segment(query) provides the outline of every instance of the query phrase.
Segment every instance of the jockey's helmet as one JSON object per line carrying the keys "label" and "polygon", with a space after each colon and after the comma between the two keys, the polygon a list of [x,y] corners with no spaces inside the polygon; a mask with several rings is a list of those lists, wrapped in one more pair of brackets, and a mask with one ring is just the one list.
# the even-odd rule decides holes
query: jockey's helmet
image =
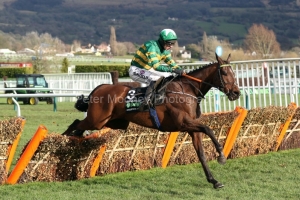
{"label": "jockey's helmet", "polygon": [[177,39],[177,36],[174,30],[170,29],[164,29],[160,32],[159,36],[159,40],[162,42],[167,43],[175,43]]}

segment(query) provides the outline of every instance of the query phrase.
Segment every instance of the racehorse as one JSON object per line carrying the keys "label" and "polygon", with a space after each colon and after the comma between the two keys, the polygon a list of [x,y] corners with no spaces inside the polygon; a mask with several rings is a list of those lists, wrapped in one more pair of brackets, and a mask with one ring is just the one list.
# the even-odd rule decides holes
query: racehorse
{"label": "racehorse", "polygon": [[240,91],[236,81],[234,73],[230,64],[230,53],[227,60],[223,60],[216,54],[217,62],[209,64],[181,76],[174,77],[166,86],[164,101],[163,103],[155,107],[160,124],[159,129],[155,124],[150,116],[149,112],[126,112],[124,100],[127,96],[131,87],[123,85],[101,85],[94,89],[86,100],[79,98],[76,103],[78,110],[86,112],[87,110],[87,115],[85,119],[81,120],[76,119],[62,135],[74,135],[81,136],[85,130],[99,130],[105,126],[114,129],[122,129],[126,130],[130,122],[146,127],[157,129],[167,132],[173,132],[177,131],[186,132],[191,136],[193,145],[195,149],[204,171],[208,182],[212,183],[215,189],[225,186],[214,178],[207,165],[202,142],[202,132],[210,137],[219,155],[217,160],[221,164],[225,164],[226,158],[223,153],[223,149],[217,140],[211,128],[203,124],[197,120],[201,114],[199,102],[212,87],[217,88],[226,95],[230,102],[238,99],[240,95]]}

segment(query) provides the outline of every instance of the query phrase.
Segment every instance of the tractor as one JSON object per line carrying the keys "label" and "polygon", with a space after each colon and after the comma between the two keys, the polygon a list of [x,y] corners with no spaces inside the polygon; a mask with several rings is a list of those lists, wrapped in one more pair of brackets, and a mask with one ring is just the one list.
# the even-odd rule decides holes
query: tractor
{"label": "tractor", "polygon": [[[44,75],[38,74],[17,74],[16,77],[16,89],[12,88],[11,89],[13,90],[6,90],[5,93],[29,94],[48,93],[53,93],[53,91],[46,89],[48,88],[48,84],[46,80],[45,79]],[[25,97],[19,98],[21,97],[18,98],[14,98],[18,101],[23,101],[23,104],[37,105],[40,101],[46,101],[48,105],[53,103],[53,97]],[[23,90],[19,88],[41,88],[41,90]],[[7,98],[7,104],[13,104],[13,101],[11,97]],[[5,82],[3,87],[8,88],[6,83]]]}

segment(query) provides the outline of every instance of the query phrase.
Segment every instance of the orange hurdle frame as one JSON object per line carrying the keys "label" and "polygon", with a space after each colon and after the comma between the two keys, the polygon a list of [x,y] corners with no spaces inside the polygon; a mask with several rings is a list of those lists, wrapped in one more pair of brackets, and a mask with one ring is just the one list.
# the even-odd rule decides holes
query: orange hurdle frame
{"label": "orange hurdle frame", "polygon": [[226,158],[227,158],[229,154],[232,149],[237,137],[242,124],[244,121],[246,117],[248,112],[247,109],[240,107],[236,107],[236,109],[235,109],[239,114],[239,115],[235,120],[233,123],[232,127],[231,127],[227,137],[226,140],[224,147],[224,154]]}
{"label": "orange hurdle frame", "polygon": [[165,149],[162,160],[162,168],[166,168],[167,165],[169,161],[175,145],[175,143],[177,139],[179,132],[171,132]]}
{"label": "orange hurdle frame", "polygon": [[24,118],[19,118],[22,120],[21,125],[21,130],[18,134],[13,143],[9,148],[8,153],[8,158],[6,164],[6,172],[8,173],[9,170],[14,156],[16,151],[17,146],[19,142],[20,138],[22,134],[23,129],[26,121]]}
{"label": "orange hurdle frame", "polygon": [[297,105],[296,104],[292,102],[292,103],[289,104],[289,106],[293,111],[291,115],[290,117],[289,115],[289,117],[284,124],[277,139],[276,149],[274,150],[278,151],[278,149],[282,141],[289,126],[292,119],[297,108]]}
{"label": "orange hurdle frame", "polygon": [[92,167],[91,165],[90,173],[90,177],[94,177],[96,173],[96,172],[98,169],[101,162],[101,161],[106,149],[106,145],[104,145],[100,147],[99,152],[93,163]]}
{"label": "orange hurdle frame", "polygon": [[9,176],[6,182],[6,183],[11,184],[16,184],[23,172],[29,163],[31,159],[38,147],[40,143],[46,136],[48,131],[46,127],[42,125],[40,125],[37,130],[35,134],[32,138],[30,142],[28,144],[22,155],[18,161],[15,167]]}

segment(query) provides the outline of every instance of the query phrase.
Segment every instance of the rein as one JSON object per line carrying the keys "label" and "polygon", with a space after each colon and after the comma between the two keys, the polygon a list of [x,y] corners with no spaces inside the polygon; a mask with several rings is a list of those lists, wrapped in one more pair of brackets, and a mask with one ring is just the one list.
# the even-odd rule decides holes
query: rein
{"label": "rein", "polygon": [[[223,78],[221,74],[221,67],[231,66],[228,64],[221,64],[223,65],[218,65],[218,72],[220,80],[220,81],[222,85],[217,87],[214,85],[209,83],[197,78],[191,76],[186,74],[183,74],[181,75],[189,79],[196,81],[200,83],[203,83],[211,86],[212,87],[218,88],[221,92],[222,91],[221,89],[225,87],[225,83]],[[201,98],[204,98],[204,96],[202,95],[203,97]],[[200,92],[201,94],[201,91]]]}
{"label": "rein", "polygon": [[215,86],[207,82],[203,81],[200,79],[190,76],[186,74],[183,74],[181,75],[189,79],[196,81],[200,83],[203,83],[209,85],[213,87],[215,87]]}
{"label": "rein", "polygon": [[[205,82],[200,79],[190,76],[186,74],[182,74],[182,76],[183,76],[190,79],[201,83],[205,83],[212,86],[213,88],[214,86],[212,84]],[[229,64],[222,64],[224,65],[219,65],[218,70],[222,84],[222,88],[223,86],[224,88],[223,83],[224,82],[220,73],[220,69],[221,67],[230,66]]]}
{"label": "rein", "polygon": [[181,75],[192,80],[202,83],[203,81],[200,79],[190,76],[186,74],[183,74]]}
{"label": "rein", "polygon": [[[220,81],[222,85],[221,87],[217,87],[212,84],[209,83],[202,80],[186,74],[182,74],[181,76],[185,77],[192,80],[209,85],[212,87],[218,88],[220,91],[222,87],[223,89],[224,87],[224,81],[220,71],[222,69],[220,69],[221,67],[230,66],[229,64],[225,64],[221,65],[218,65],[218,72],[220,80]],[[187,95],[192,97],[196,99],[198,98],[192,95],[181,92],[177,92],[169,91],[170,93],[179,94]],[[175,76],[172,80],[167,83],[161,88],[158,91],[158,92],[162,90],[164,88],[175,78],[176,78]],[[195,89],[198,89],[201,95],[201,98],[205,99],[205,98],[201,91],[197,88]],[[192,83],[189,84],[191,84],[195,87]]]}

